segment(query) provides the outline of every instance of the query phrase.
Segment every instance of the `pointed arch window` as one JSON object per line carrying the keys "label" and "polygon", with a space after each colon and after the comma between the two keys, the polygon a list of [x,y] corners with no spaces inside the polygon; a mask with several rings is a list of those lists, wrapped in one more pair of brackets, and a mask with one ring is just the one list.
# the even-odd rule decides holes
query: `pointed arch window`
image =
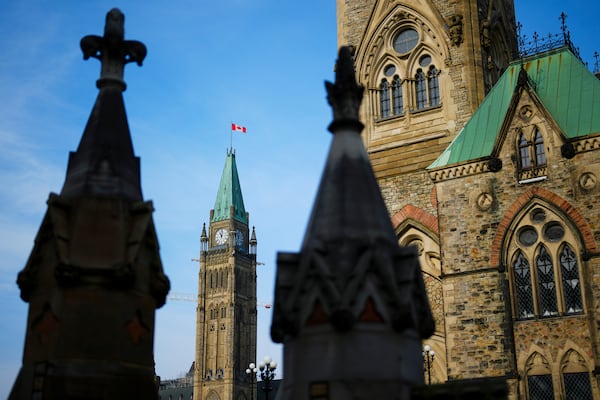
{"label": "pointed arch window", "polygon": [[427,91],[425,74],[423,73],[422,69],[418,69],[415,78],[415,87],[416,103],[416,107],[418,110],[423,109],[427,106]]}
{"label": "pointed arch window", "polygon": [[400,78],[397,74],[393,79],[392,84],[392,93],[393,115],[402,115],[404,112],[403,106],[403,102],[402,83]]}
{"label": "pointed arch window", "polygon": [[528,392],[530,400],[550,400],[554,399],[554,390],[552,380],[552,375],[549,374],[545,375],[532,375],[527,377]]}
{"label": "pointed arch window", "polygon": [[521,132],[519,136],[519,144],[520,166],[521,169],[530,169],[532,166],[530,150],[530,145],[524,134]]}
{"label": "pointed arch window", "polygon": [[548,360],[539,353],[535,352],[528,359],[525,366],[527,394],[529,400],[554,400],[554,390],[551,372],[549,366]]}
{"label": "pointed arch window", "polygon": [[428,78],[429,104],[431,107],[440,105],[440,96],[439,89],[438,70],[432,65],[429,69],[427,78]]}
{"label": "pointed arch window", "polygon": [[554,269],[552,261],[547,251],[545,246],[541,245],[539,253],[536,259],[536,264],[538,276],[538,289],[540,306],[541,310],[540,311],[543,316],[548,316],[557,314],[558,310],[557,308],[556,287],[554,277]]}
{"label": "pointed arch window", "polygon": [[592,400],[593,398],[591,386],[589,369],[588,365],[589,361],[577,351],[572,349],[566,352],[561,363],[561,368],[564,391],[564,398],[567,400]]}
{"label": "pointed arch window", "polygon": [[546,166],[546,158],[544,145],[544,141],[540,131],[536,128],[534,136],[534,145],[535,159],[535,163],[537,167]]}
{"label": "pointed arch window", "polygon": [[563,376],[564,386],[567,400],[593,400],[592,391],[590,381],[590,377],[588,372],[578,372],[574,373],[564,373]]}
{"label": "pointed arch window", "polygon": [[565,244],[560,254],[560,259],[561,273],[563,281],[564,300],[566,313],[577,313],[583,311],[582,303],[578,264],[576,255],[568,244]]}
{"label": "pointed arch window", "polygon": [[390,95],[389,84],[386,79],[382,79],[380,87],[380,101],[381,117],[384,118],[389,117],[390,113]]}
{"label": "pointed arch window", "polygon": [[531,281],[531,273],[529,263],[521,251],[518,251],[513,266],[515,284],[517,313],[520,318],[529,318],[534,316],[534,310]]}
{"label": "pointed arch window", "polygon": [[519,134],[517,143],[519,159],[519,183],[528,183],[537,181],[541,179],[545,179],[547,174],[547,159],[544,138],[540,130],[536,126],[529,128],[525,128]]}
{"label": "pointed arch window", "polygon": [[511,283],[514,317],[519,320],[537,317],[554,317],[560,315],[578,314],[584,312],[583,292],[581,277],[581,264],[579,260],[577,246],[579,235],[568,227],[560,215],[548,208],[536,205],[524,214],[514,230],[515,234],[507,249],[510,255]]}

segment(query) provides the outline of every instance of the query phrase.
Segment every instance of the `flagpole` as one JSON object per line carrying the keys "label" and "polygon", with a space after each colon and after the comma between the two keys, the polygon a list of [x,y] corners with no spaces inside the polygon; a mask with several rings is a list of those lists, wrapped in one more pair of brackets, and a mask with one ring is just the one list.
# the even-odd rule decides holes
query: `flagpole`
{"label": "flagpole", "polygon": [[231,126],[230,135],[230,152],[234,151],[233,150],[232,144],[233,130],[233,121],[230,126]]}

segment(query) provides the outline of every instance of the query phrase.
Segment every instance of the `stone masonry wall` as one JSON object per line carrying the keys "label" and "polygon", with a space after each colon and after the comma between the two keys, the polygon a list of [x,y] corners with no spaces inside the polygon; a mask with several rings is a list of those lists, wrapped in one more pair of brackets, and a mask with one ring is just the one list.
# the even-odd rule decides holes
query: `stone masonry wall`
{"label": "stone masonry wall", "polygon": [[[503,167],[498,173],[483,173],[445,181],[437,184],[438,207],[447,331],[449,379],[494,375],[503,372],[507,374],[523,373],[524,363],[535,345],[548,353],[554,373],[559,374],[560,355],[569,345],[584,354],[591,369],[597,364],[599,343],[597,323],[600,307],[600,259],[598,249],[600,241],[600,221],[598,212],[600,199],[600,185],[595,182],[600,173],[600,146],[590,139],[578,147],[590,150],[578,153],[571,159],[562,158],[560,148],[563,143],[559,136],[553,133],[553,127],[540,113],[532,120],[544,133],[547,161],[547,179],[534,183],[519,183],[515,151],[515,136],[523,124],[516,120],[509,130],[499,154]],[[514,322],[514,333],[508,329],[512,316],[507,301],[510,295],[505,283],[509,278],[509,270],[504,260],[502,247],[504,240],[512,235],[511,221],[525,205],[536,198],[549,204],[565,217],[565,222],[573,226],[580,232],[582,245],[587,249],[579,255],[583,276],[584,316],[566,317]],[[482,208],[478,200],[483,193],[490,196],[489,204]],[[507,333],[504,338],[499,333]],[[597,385],[593,380],[594,391]],[[512,366],[516,359],[518,365]]]}

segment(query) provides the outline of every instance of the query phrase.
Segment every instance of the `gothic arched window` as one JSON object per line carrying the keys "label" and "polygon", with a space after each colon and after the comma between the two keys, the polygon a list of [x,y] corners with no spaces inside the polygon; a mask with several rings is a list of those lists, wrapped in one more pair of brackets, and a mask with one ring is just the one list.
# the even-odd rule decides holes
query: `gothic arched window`
{"label": "gothic arched window", "polygon": [[380,87],[380,99],[381,117],[384,118],[389,117],[390,113],[390,97],[389,84],[386,79],[382,79]]}
{"label": "gothic arched window", "polygon": [[400,115],[404,113],[403,106],[403,102],[402,85],[400,77],[397,74],[392,81],[392,95],[393,115]]}
{"label": "gothic arched window", "polygon": [[565,309],[566,313],[575,313],[583,311],[582,303],[578,264],[576,255],[568,244],[565,244],[559,256],[563,286]]}
{"label": "gothic arched window", "polygon": [[544,146],[544,141],[540,131],[537,129],[535,130],[534,141],[535,163],[537,167],[544,166],[546,165],[546,158]]}
{"label": "gothic arched window", "polygon": [[529,318],[534,316],[534,309],[532,293],[531,274],[529,263],[521,251],[518,251],[514,262],[513,263],[513,270],[515,286],[516,302],[517,314],[519,318]]}
{"label": "gothic arched window", "polygon": [[418,69],[415,78],[415,85],[416,107],[419,110],[425,108],[427,105],[427,93],[426,80],[425,75],[421,69]]}
{"label": "gothic arched window", "polygon": [[438,79],[438,70],[432,65],[429,69],[427,78],[428,80],[429,104],[431,107],[436,106],[440,104],[439,82]]}
{"label": "gothic arched window", "polygon": [[527,361],[525,367],[525,372],[527,377],[526,381],[528,398],[530,400],[549,400],[554,399],[554,390],[551,371],[550,370],[548,361],[541,354],[536,352],[531,355]]}
{"label": "gothic arched window", "polygon": [[593,398],[591,386],[589,369],[583,356],[575,350],[569,350],[563,357],[561,368],[565,399],[570,400],[592,400]]}
{"label": "gothic arched window", "polygon": [[528,169],[532,167],[530,149],[529,142],[526,138],[522,131],[519,136],[519,145],[520,167],[522,169]]}
{"label": "gothic arched window", "polygon": [[512,297],[514,301],[514,315],[516,319],[527,319],[535,317],[547,317],[580,313],[584,311],[581,284],[581,266],[577,254],[578,236],[558,214],[549,208],[537,204],[531,206],[514,228],[515,233],[507,249],[510,262]]}
{"label": "gothic arched window", "polygon": [[553,263],[544,245],[540,245],[539,253],[536,258],[536,263],[538,283],[538,292],[541,316],[548,316],[557,314],[556,284],[555,284]]}

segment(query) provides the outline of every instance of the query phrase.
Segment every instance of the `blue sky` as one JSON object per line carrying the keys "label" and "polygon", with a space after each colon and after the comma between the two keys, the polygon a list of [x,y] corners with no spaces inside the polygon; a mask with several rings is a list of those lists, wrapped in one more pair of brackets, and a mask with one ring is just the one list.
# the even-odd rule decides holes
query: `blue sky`
{"label": "blue sky", "polygon": [[[102,34],[106,12],[115,5],[125,13],[126,38],[145,42],[149,52],[143,66],[127,65],[124,78],[129,86],[124,96],[136,155],[141,157],[143,198],[154,202],[154,219],[160,241],[163,266],[171,281],[173,292],[195,293],[197,289],[197,265],[190,260],[198,256],[200,231],[213,206],[230,138],[231,121],[248,127],[247,135],[235,134],[233,140],[245,204],[258,237],[258,260],[264,263],[258,270],[258,301],[272,302],[276,251],[298,251],[330,142],[327,128],[332,114],[326,102],[323,80],[332,80],[337,49],[335,1],[227,0],[216,2],[178,0],[169,4],[157,0],[116,2],[110,5],[100,1],[4,0],[0,5],[0,226],[0,396],[6,398],[21,364],[27,307],[21,300],[15,282],[17,273],[23,268],[46,209],[48,194],[62,189],[69,151],[75,151],[97,94],[95,83],[101,69],[98,60],[83,61],[78,40],[88,34]],[[600,29],[597,22],[600,4],[590,1],[526,0],[517,2],[517,19],[524,24],[524,32],[559,33],[561,10],[569,14],[567,24],[584,59],[594,66],[593,54]],[[155,356],[158,374],[166,378],[179,376],[189,368],[194,354],[195,304],[183,301],[170,301],[156,313]],[[281,363],[281,347],[271,343],[268,333],[271,315],[268,309],[259,308],[258,359],[268,354]]]}

